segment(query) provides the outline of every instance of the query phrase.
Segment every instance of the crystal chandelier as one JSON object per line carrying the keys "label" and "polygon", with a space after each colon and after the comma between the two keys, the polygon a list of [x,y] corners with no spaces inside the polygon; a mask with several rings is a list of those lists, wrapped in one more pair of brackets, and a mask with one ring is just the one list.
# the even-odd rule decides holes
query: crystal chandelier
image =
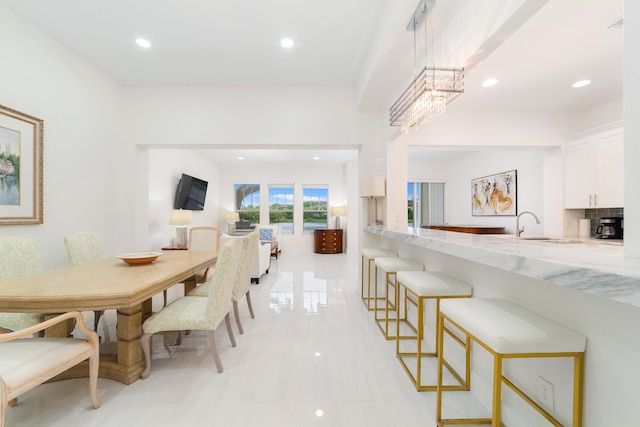
{"label": "crystal chandelier", "polygon": [[[423,124],[428,123],[446,111],[446,107],[449,103],[463,92],[464,69],[454,68],[440,68],[424,66],[409,86],[390,108],[390,126],[400,126],[402,132],[406,132],[413,128],[417,128]],[[427,15],[435,4],[435,0],[422,0],[406,28],[414,32],[414,62],[415,64],[416,35]],[[425,63],[426,61],[426,22],[425,24]]]}

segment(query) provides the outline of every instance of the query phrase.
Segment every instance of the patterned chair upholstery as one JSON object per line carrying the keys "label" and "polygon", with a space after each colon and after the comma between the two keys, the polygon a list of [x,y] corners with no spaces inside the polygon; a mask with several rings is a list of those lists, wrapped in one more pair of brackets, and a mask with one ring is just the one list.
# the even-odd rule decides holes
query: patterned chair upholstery
{"label": "patterned chair upholstery", "polygon": [[207,331],[214,360],[218,372],[223,372],[223,366],[218,353],[215,334],[217,328],[224,319],[233,348],[236,344],[230,324],[229,314],[232,306],[232,295],[236,272],[244,239],[232,239],[221,248],[211,282],[209,295],[205,298],[194,296],[185,296],[174,301],[147,319],[142,325],[143,335],[141,339],[142,348],[147,366],[141,374],[142,379],[148,378],[151,367],[151,339],[154,334],[166,331],[203,330]]}
{"label": "patterned chair upholstery", "polygon": [[[96,333],[86,328],[81,314],[77,312],[69,312],[22,330],[4,334],[0,334],[0,427],[4,426],[4,420],[7,407],[15,405],[19,396],[77,364],[89,358],[89,386],[91,406],[96,409],[101,405],[97,395],[97,389],[99,358],[99,340]],[[84,339],[68,338],[32,338],[34,334],[54,325],[70,320],[75,320],[79,330],[88,338]]]}
{"label": "patterned chair upholstery", "polygon": [[[70,265],[78,265],[99,260],[104,257],[104,252],[102,240],[99,233],[83,231],[71,234],[64,237],[64,242],[68,259]],[[94,330],[97,331],[99,321],[104,312],[103,310],[96,310],[94,313]]]}
{"label": "patterned chair upholstery", "polygon": [[99,234],[94,232],[78,232],[64,237],[64,241],[69,263],[72,265],[77,265],[99,260],[104,257],[104,252],[102,240]]}
{"label": "patterned chair upholstery", "polygon": [[[233,308],[237,326],[240,334],[244,333],[239,316],[238,301],[244,296],[246,296],[247,303],[251,318],[255,318],[254,312],[252,306],[250,296],[252,263],[254,263],[254,258],[258,256],[256,248],[260,245],[258,237],[258,233],[254,231],[246,235],[244,238],[240,260],[235,276],[235,280],[232,297]],[[211,285],[212,287],[214,282],[210,281],[192,290],[188,295],[205,297],[209,295]],[[225,238],[225,242],[229,240]]]}
{"label": "patterned chair upholstery", "polygon": [[[32,239],[19,237],[6,236],[0,238],[0,281],[7,280],[28,275],[42,272],[43,268],[36,241]],[[14,331],[30,327],[39,323],[43,320],[44,316],[38,313],[0,313],[0,330],[10,331]]]}

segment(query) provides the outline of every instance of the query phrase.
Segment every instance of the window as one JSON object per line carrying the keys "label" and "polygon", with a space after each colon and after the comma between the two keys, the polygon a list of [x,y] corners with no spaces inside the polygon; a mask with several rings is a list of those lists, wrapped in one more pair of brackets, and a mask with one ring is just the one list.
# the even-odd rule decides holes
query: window
{"label": "window", "polygon": [[274,225],[278,225],[282,234],[293,234],[293,230],[294,222],[293,218],[294,208],[294,190],[292,185],[269,185],[269,224]]}
{"label": "window", "polygon": [[328,218],[327,212],[328,200],[328,190],[326,187],[310,186],[303,186],[303,234],[309,234],[313,233],[315,229],[328,228],[327,222]]}
{"label": "window", "polygon": [[444,183],[426,182],[409,182],[407,187],[408,199],[408,225],[411,227],[419,227],[423,225],[434,224],[444,224]]}
{"label": "window", "polygon": [[240,221],[239,228],[243,228],[243,222],[249,229],[249,226],[259,224],[260,220],[260,184],[235,184],[235,210],[239,213]]}

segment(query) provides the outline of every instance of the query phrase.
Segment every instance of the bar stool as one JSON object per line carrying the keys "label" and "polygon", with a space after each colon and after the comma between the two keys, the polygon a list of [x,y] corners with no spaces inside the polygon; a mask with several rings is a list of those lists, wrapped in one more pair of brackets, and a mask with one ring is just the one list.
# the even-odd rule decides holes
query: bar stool
{"label": "bar stool", "polygon": [[[563,424],[503,374],[503,360],[511,358],[573,358],[573,384],[572,427],[582,427],[582,413],[584,362],[584,355],[586,344],[586,337],[568,328],[517,305],[502,299],[488,299],[466,298],[442,301],[440,307],[440,319],[438,327],[438,380],[436,402],[436,418],[438,426],[456,424],[490,424],[494,427],[501,427],[502,399],[502,382],[506,385],[517,395],[527,403],[549,422],[555,426],[562,426]],[[455,337],[447,325],[452,325],[493,356],[493,389],[491,418],[443,418],[442,413],[443,402],[442,367],[444,363],[443,340],[444,333]],[[469,359],[467,359],[467,370],[469,370]]]}
{"label": "bar stool", "polygon": [[[399,319],[398,295],[395,277],[398,271],[420,271],[424,270],[424,266],[417,262],[408,258],[398,257],[378,257],[374,259],[375,271],[375,296],[378,297],[378,282],[379,270],[385,272],[385,278],[384,309],[385,314],[384,318],[378,316],[378,309],[374,310],[375,320],[387,340],[395,339],[395,335],[389,335],[389,321]],[[395,318],[390,318],[389,315],[390,308],[396,312]],[[390,287],[393,287],[393,300],[391,301]]]}
{"label": "bar stool", "polygon": [[[361,252],[362,253],[361,260],[361,291],[362,299],[369,311],[377,309],[377,300],[385,299],[377,296],[372,297],[371,292],[370,279],[371,265],[376,257],[397,257],[398,255],[395,251],[387,249],[377,248],[363,248]],[[367,264],[367,291],[365,295],[364,279],[365,259]],[[371,306],[371,300],[374,300],[374,307]]]}
{"label": "bar stool", "polygon": [[[424,316],[425,302],[431,299],[435,300],[435,315],[436,326],[435,331],[437,331],[441,300],[453,298],[469,298],[472,294],[472,286],[443,272],[419,271],[399,271],[396,276],[399,297],[404,301],[404,321],[415,334],[411,335],[401,335],[400,327],[401,321],[396,321],[396,354],[398,359],[418,391],[436,391],[435,379],[431,385],[422,385],[422,357],[437,357],[437,334],[433,352],[422,352],[424,333]],[[450,371],[462,386],[444,386],[448,390],[464,390],[468,378],[462,379],[452,367],[448,367]],[[416,352],[401,351],[401,340],[416,340]],[[408,305],[415,307],[417,311],[417,325],[413,325],[408,316]],[[416,358],[415,376],[409,367],[405,358]]]}

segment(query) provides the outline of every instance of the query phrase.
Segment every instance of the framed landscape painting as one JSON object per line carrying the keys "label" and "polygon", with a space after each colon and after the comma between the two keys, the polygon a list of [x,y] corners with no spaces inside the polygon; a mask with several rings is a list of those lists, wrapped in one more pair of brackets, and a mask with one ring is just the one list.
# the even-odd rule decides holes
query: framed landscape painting
{"label": "framed landscape painting", "polygon": [[0,225],[43,224],[43,120],[28,115],[7,107],[0,105]]}
{"label": "framed landscape painting", "polygon": [[517,215],[517,170],[513,170],[479,178],[472,179],[471,183],[472,197],[472,216],[513,216]]}

